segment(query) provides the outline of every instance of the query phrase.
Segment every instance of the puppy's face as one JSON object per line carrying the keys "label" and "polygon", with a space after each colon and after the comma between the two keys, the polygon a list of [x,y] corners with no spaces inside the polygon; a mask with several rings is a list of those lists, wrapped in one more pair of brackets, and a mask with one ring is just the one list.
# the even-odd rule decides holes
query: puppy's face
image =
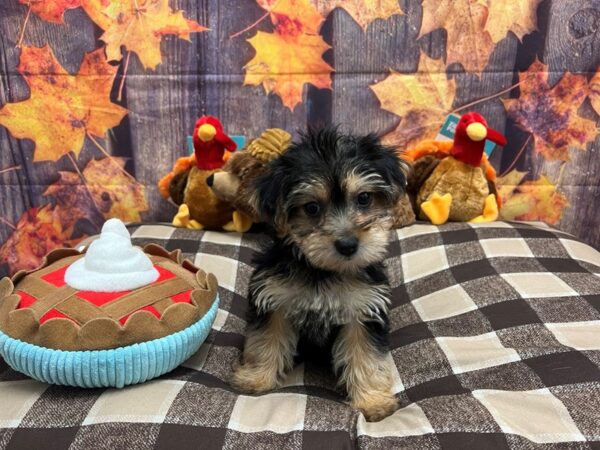
{"label": "puppy's face", "polygon": [[404,193],[405,181],[404,167],[393,150],[381,145],[374,135],[358,137],[339,134],[336,130],[327,130],[306,135],[285,154],[270,164],[266,172],[257,182],[257,196],[256,203],[264,218],[272,224],[280,236],[295,244],[314,267],[337,272],[353,272],[379,261],[384,257],[393,221],[391,208]]}

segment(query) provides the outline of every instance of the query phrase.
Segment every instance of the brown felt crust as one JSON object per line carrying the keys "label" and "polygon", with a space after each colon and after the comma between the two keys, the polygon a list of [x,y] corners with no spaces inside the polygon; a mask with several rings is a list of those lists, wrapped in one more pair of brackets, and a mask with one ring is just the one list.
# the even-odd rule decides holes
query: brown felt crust
{"label": "brown felt crust", "polygon": [[[181,291],[191,289],[191,303],[173,303],[169,305],[160,297],[161,289],[157,289],[159,296],[154,300],[145,300],[144,304],[157,304],[162,315],[160,319],[146,311],[135,311],[131,315],[123,327],[116,318],[110,317],[111,308],[97,307],[71,296],[63,303],[57,306],[58,310],[65,313],[75,311],[72,317],[80,323],[62,318],[53,318],[39,325],[39,313],[32,308],[16,309],[21,298],[14,292],[27,284],[28,276],[32,275],[36,277],[53,271],[82,257],[85,252],[69,249],[59,249],[48,254],[38,269],[18,272],[12,279],[7,277],[0,280],[0,330],[10,337],[44,347],[62,350],[98,350],[115,348],[160,338],[179,331],[198,321],[210,308],[216,299],[218,286],[216,278],[213,274],[207,274],[187,260],[182,260],[181,251],[170,252],[155,244],[144,246],[144,252],[149,255],[155,264],[159,264],[176,275],[174,279],[163,282],[165,286],[174,286]],[[86,309],[93,313],[93,318],[81,324]],[[144,286],[128,295],[144,290]],[[61,288],[50,294],[55,296]],[[121,307],[117,314],[124,312]],[[82,305],[79,311],[77,305]]]}

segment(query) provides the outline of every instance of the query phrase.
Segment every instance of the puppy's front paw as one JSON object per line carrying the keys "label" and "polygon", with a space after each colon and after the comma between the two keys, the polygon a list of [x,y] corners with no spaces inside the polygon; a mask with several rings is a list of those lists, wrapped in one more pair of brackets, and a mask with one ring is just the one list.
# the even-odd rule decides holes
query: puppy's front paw
{"label": "puppy's front paw", "polygon": [[276,372],[263,367],[246,364],[240,365],[235,369],[231,382],[232,386],[245,393],[261,393],[275,389],[278,385],[278,380]]}
{"label": "puppy's front paw", "polygon": [[362,412],[368,422],[377,422],[387,417],[397,410],[398,406],[398,400],[391,393],[379,392],[374,392],[360,400],[354,400],[351,402],[352,406]]}

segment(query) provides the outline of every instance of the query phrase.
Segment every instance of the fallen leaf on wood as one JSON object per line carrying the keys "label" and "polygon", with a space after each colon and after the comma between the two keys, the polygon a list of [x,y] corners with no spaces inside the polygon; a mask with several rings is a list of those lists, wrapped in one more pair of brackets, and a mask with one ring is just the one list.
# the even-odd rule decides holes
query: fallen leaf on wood
{"label": "fallen leaf on wood", "polygon": [[565,209],[568,205],[568,200],[562,193],[558,192],[555,186],[544,176],[532,181],[522,181],[526,173],[513,170],[504,176],[497,179],[498,190],[502,199],[502,207],[500,211],[500,217],[505,220],[543,221],[549,224],[555,224],[559,222]]}
{"label": "fallen leaf on wood", "polygon": [[487,64],[494,45],[491,35],[485,28],[488,18],[488,10],[486,2],[479,0],[422,0],[423,15],[419,38],[433,31],[441,28],[445,29],[447,34],[446,53],[446,64],[460,63],[466,71],[480,74]]}
{"label": "fallen leaf on wood", "polygon": [[189,40],[190,33],[208,30],[195,21],[186,19],[181,10],[176,11],[170,8],[168,0],[82,0],[82,6],[91,19],[105,32],[99,38],[106,43],[106,54],[109,61],[118,61],[122,59],[121,47],[137,54],[143,66],[148,69],[154,69],[162,60],[160,49],[161,40],[166,35],[174,35],[181,39]]}
{"label": "fallen leaf on wood", "polygon": [[309,83],[319,88],[331,88],[331,73],[333,68],[322,59],[322,54],[330,48],[323,40],[321,36],[301,33],[291,33],[280,32],[270,33],[258,31],[256,35],[247,40],[257,52],[245,67],[246,73],[244,84],[249,85],[262,85],[267,93],[273,92],[281,97],[283,104],[291,110],[302,101],[302,93],[304,85]]}
{"label": "fallen leaf on wood", "polygon": [[593,107],[597,114],[600,115],[600,69],[599,67],[595,74],[590,81],[589,86],[590,92],[589,97],[590,95],[590,100]]}
{"label": "fallen leaf on wood", "polygon": [[140,213],[148,210],[148,205],[145,196],[145,188],[143,184],[124,174],[125,158],[112,157],[112,161],[108,158],[90,160],[82,173],[86,180],[88,188],[93,195],[95,204],[106,219],[113,218],[118,218],[126,222],[141,220]]}
{"label": "fallen leaf on wood", "polygon": [[125,159],[117,157],[90,160],[82,172],[85,183],[81,176],[75,172],[61,171],[59,180],[48,187],[44,194],[54,199],[56,213],[59,217],[64,230],[70,232],[75,224],[80,219],[86,219],[95,224],[99,229],[105,219],[118,218],[126,222],[141,220],[140,213],[148,210],[144,185],[124,173]]}
{"label": "fallen leaf on wood", "polygon": [[0,261],[7,263],[11,275],[22,269],[34,269],[38,267],[43,257],[52,250],[63,246],[69,237],[63,228],[53,206],[49,205],[33,208],[25,212],[19,220],[14,231],[0,248]]}
{"label": "fallen leaf on wood", "polygon": [[523,36],[537,30],[537,9],[542,0],[491,0],[489,3],[489,16],[485,28],[489,33],[494,43],[497,43],[506,37],[507,33],[511,31],[516,35],[519,40],[522,40]]}
{"label": "fallen leaf on wood", "polygon": [[331,11],[338,7],[342,8],[365,30],[371,22],[377,19],[387,19],[393,15],[402,15],[404,14],[399,5],[398,0],[315,0],[317,7],[322,15],[326,17]]}
{"label": "fallen leaf on wood", "polygon": [[508,114],[522,129],[532,133],[535,144],[535,151],[542,154],[547,160],[559,160],[566,161],[570,159],[569,148],[575,148],[584,151],[587,143],[594,139],[596,132],[596,125],[594,121],[580,117],[577,112],[589,93],[587,80],[584,75],[578,75],[566,72],[560,80],[553,87],[548,84],[548,67],[537,60],[526,71],[519,74],[520,90],[520,96],[516,99],[502,99]]}
{"label": "fallen leaf on wood", "polygon": [[417,72],[410,74],[404,74],[393,71],[387,78],[371,87],[379,100],[382,108],[401,117],[401,122],[395,130],[385,136],[382,140],[387,144],[409,147],[415,145],[422,140],[435,138],[446,116],[451,110],[456,90],[455,81],[447,77],[444,63],[440,60],[433,60],[422,53]]}
{"label": "fallen leaf on wood", "polygon": [[270,12],[271,20],[280,32],[296,33],[317,34],[323,18],[316,8],[311,4],[309,0],[256,0],[261,7]]}
{"label": "fallen leaf on wood", "polygon": [[68,9],[73,9],[79,7],[81,4],[81,0],[19,0],[19,3],[30,6],[32,12],[38,15],[43,20],[54,23],[64,23],[64,12]]}
{"label": "fallen leaf on wood", "polygon": [[30,90],[29,98],[19,102],[6,104],[0,111],[0,124],[6,127],[15,138],[33,140],[35,144],[34,161],[55,160],[72,151],[78,155],[83,145],[86,132],[102,138],[108,129],[118,125],[127,112],[125,108],[110,102],[110,93],[117,68],[108,64],[101,48],[84,55],[78,74],[68,74],[56,59],[48,44],[41,48],[23,47],[18,68],[18,72],[25,78]]}

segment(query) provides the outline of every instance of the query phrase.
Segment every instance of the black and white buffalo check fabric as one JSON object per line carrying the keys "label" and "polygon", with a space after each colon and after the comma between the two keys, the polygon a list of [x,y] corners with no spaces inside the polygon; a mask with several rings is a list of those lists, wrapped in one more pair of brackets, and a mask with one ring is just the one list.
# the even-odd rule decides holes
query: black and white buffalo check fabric
{"label": "black and white buffalo check fabric", "polygon": [[228,385],[231,368],[242,350],[247,284],[252,268],[252,253],[264,235],[190,231],[163,225],[130,226],[136,244],[158,243],[170,249],[180,248],[201,267],[216,274],[220,282],[221,307],[208,340],[198,353],[176,370],[156,380],[123,389],[89,390],[46,385],[23,377],[0,360],[0,448],[39,449],[145,448],[174,449],[198,448],[313,449],[361,448],[378,449],[600,448],[600,253],[569,235],[540,224],[495,222],[488,224],[448,224],[441,227],[419,224],[397,231],[397,238],[391,243],[387,265],[393,288],[393,303],[391,307],[391,355],[397,369],[395,390],[402,406],[396,413],[379,423],[367,423],[361,415],[347,405],[332,376],[323,368],[309,364],[296,367],[280,390],[260,396],[241,395]]}

